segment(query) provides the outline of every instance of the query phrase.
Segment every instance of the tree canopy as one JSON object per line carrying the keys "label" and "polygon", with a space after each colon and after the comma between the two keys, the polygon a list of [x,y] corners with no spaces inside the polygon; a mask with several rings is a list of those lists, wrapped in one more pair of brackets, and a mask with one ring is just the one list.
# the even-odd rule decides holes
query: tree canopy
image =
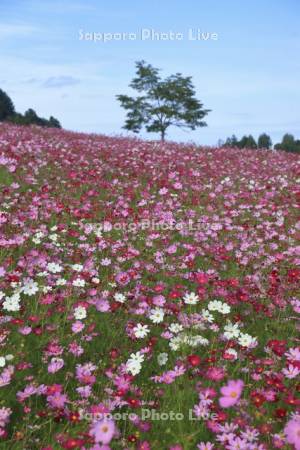
{"label": "tree canopy", "polygon": [[13,103],[9,96],[1,89],[0,90],[0,121],[6,120],[8,117],[13,116],[15,112],[15,108]]}
{"label": "tree canopy", "polygon": [[165,138],[166,130],[171,126],[194,130],[198,127],[203,127],[207,125],[203,118],[207,115],[210,110],[203,108],[203,104],[197,99],[191,76],[184,77],[180,72],[161,80],[158,69],[142,60],[136,63],[136,76],[130,84],[131,88],[142,94],[136,97],[132,97],[125,95],[116,95],[122,106],[127,112],[127,116],[124,127],[126,129],[137,133],[144,127],[149,132],[159,132],[162,142]]}
{"label": "tree canopy", "polygon": [[2,90],[0,88],[0,121],[8,121],[15,124],[22,125],[28,125],[33,124],[41,126],[61,128],[61,124],[57,119],[52,116],[50,116],[49,120],[38,116],[36,112],[30,107],[23,115],[15,111],[15,108],[13,103],[9,96]]}

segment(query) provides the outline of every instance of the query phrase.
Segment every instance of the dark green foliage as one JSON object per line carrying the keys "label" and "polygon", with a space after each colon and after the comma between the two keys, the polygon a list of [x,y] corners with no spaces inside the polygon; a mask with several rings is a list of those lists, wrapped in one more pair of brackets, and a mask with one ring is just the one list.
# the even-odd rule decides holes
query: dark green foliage
{"label": "dark green foliage", "polygon": [[257,148],[257,145],[255,140],[252,135],[248,135],[250,136],[243,136],[241,140],[238,143],[238,147],[241,148]]}
{"label": "dark green foliage", "polygon": [[289,152],[296,153],[300,153],[300,140],[295,140],[294,136],[291,134],[286,133],[283,137],[281,143],[276,144],[274,147],[276,149],[283,150]]}
{"label": "dark green foliage", "polygon": [[247,135],[243,136],[239,141],[235,135],[231,135],[233,136],[231,138],[227,138],[224,145],[225,147],[229,147],[234,148],[232,147],[245,148],[257,148],[257,145],[255,140],[252,135],[246,136]]}
{"label": "dark green foliage", "polygon": [[57,119],[52,116],[50,116],[49,120],[39,117],[35,111],[31,108],[26,111],[23,116],[21,113],[16,112],[12,101],[4,91],[0,89],[0,122],[5,120],[18,125],[29,125],[33,124],[41,126],[50,127],[61,128],[61,124]]}
{"label": "dark green foliage", "polygon": [[270,137],[270,136],[265,133],[262,133],[258,138],[258,142],[257,144],[258,148],[265,148],[269,149],[272,148],[272,141]]}
{"label": "dark green foliage", "polygon": [[232,135],[232,137],[226,139],[224,146],[227,147],[234,148],[232,147],[237,147],[238,145],[238,140],[236,136],[234,135]]}
{"label": "dark green foliage", "polygon": [[13,103],[9,96],[2,90],[0,88],[0,121],[4,121],[5,120],[9,117],[13,115],[15,112],[14,104]]}
{"label": "dark green foliage", "polygon": [[179,73],[170,76],[163,80],[159,77],[159,70],[144,62],[143,60],[136,63],[136,76],[130,84],[130,87],[142,94],[135,98],[124,95],[118,95],[117,98],[120,102],[122,107],[127,111],[127,116],[124,127],[126,129],[138,133],[144,125],[148,132],[159,132],[161,136],[161,140],[164,140],[167,128],[172,125],[179,127],[193,130],[207,125],[202,119],[207,115],[210,110],[203,109],[203,105],[195,96],[195,91],[190,77],[184,77]]}

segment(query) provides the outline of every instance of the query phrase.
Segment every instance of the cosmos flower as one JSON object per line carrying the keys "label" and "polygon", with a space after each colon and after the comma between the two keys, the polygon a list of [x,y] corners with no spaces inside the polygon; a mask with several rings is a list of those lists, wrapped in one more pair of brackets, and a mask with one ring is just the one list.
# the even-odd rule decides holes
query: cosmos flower
{"label": "cosmos flower", "polygon": [[244,385],[243,381],[241,380],[230,380],[227,385],[222,387],[221,389],[221,393],[222,395],[219,399],[219,403],[222,408],[227,408],[233,406],[239,401]]}
{"label": "cosmos flower", "polygon": [[160,308],[155,308],[150,311],[149,319],[154,323],[157,324],[162,322],[164,318],[164,310]]}
{"label": "cosmos flower", "polygon": [[150,331],[147,325],[143,325],[139,323],[133,328],[133,332],[135,336],[135,337],[139,338],[143,338],[147,336],[147,335]]}
{"label": "cosmos flower", "polygon": [[165,365],[167,363],[168,359],[168,354],[166,353],[160,353],[157,357],[158,364],[161,366]]}
{"label": "cosmos flower", "polygon": [[184,303],[190,305],[196,305],[199,301],[199,296],[194,293],[186,293],[183,298]]}
{"label": "cosmos flower", "polygon": [[296,419],[292,419],[288,421],[284,429],[284,434],[285,432],[287,442],[290,444],[294,445],[295,449],[296,450],[300,450],[300,418]]}
{"label": "cosmos flower", "polygon": [[75,319],[80,320],[85,319],[87,317],[87,313],[85,308],[82,306],[77,306],[74,310],[74,315]]}
{"label": "cosmos flower", "polygon": [[111,441],[114,435],[115,431],[115,425],[113,420],[110,420],[105,418],[105,419],[98,421],[94,422],[94,423],[90,429],[90,434],[94,439],[96,443],[109,444]]}

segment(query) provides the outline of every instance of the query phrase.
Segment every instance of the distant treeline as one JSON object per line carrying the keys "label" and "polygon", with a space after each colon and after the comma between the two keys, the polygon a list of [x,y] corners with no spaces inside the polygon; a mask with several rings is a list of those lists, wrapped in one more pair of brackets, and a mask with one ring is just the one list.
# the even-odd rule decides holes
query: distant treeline
{"label": "distant treeline", "polygon": [[[225,141],[219,141],[219,146],[227,147],[248,148],[261,148],[272,149],[272,141],[269,135],[263,132],[258,138],[257,143],[252,135],[244,136],[239,140],[234,134]],[[283,137],[281,142],[274,145],[274,149],[288,151],[286,152],[300,153],[300,140],[296,140],[292,134],[286,133]]]}
{"label": "distant treeline", "polygon": [[36,112],[31,108],[30,108],[23,114],[16,112],[13,102],[9,96],[2,90],[0,88],[0,122],[5,121],[20,125],[29,125],[33,124],[46,127],[50,127],[61,128],[61,124],[57,119],[52,116],[48,119],[43,118],[38,116]]}

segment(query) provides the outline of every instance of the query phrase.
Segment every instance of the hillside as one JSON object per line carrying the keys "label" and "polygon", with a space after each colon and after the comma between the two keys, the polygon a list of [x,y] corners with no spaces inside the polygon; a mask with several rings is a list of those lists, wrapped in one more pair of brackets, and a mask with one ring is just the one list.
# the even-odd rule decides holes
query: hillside
{"label": "hillside", "polygon": [[299,224],[296,212],[299,175],[299,155],[279,151],[221,148],[198,148],[186,145],[73,133],[62,130],[0,124],[0,143],[0,448],[17,450],[86,449],[100,450],[117,449],[161,450],[200,449],[249,449],[300,448],[292,444],[300,433],[299,398],[300,351],[299,346]]}

